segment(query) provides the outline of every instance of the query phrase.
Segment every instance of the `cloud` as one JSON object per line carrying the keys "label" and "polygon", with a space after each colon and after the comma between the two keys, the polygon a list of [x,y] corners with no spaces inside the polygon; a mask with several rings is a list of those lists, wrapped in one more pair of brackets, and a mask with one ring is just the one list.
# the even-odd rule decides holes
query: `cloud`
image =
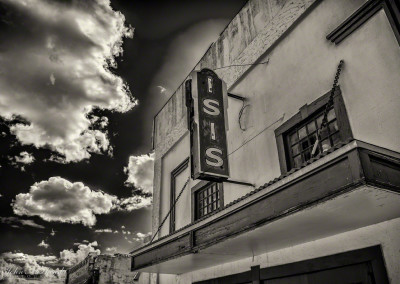
{"label": "cloud", "polygon": [[15,161],[18,163],[26,164],[30,164],[34,162],[35,160],[35,159],[32,154],[29,153],[25,151],[18,154],[20,155],[15,157]]}
{"label": "cloud", "polygon": [[66,223],[81,223],[87,226],[93,226],[96,222],[95,214],[108,214],[113,206],[113,201],[117,198],[100,191],[94,191],[80,182],[71,183],[67,180],[60,177],[51,177],[48,181],[44,181],[34,184],[30,189],[28,193],[24,193],[18,194],[12,206],[15,214],[19,215],[38,216],[47,221],[56,221]]}
{"label": "cloud", "polygon": [[123,224],[121,227],[121,229],[125,229],[126,228]]}
{"label": "cloud", "polygon": [[128,87],[122,79],[108,69],[117,67],[115,58],[123,53],[122,44],[124,38],[133,36],[133,29],[125,26],[125,17],[119,12],[113,11],[109,1],[101,0],[52,1],[40,0],[2,0],[9,13],[0,16],[7,26],[0,34],[1,49],[0,54],[0,116],[10,120],[16,116],[24,118],[28,123],[18,123],[10,125],[10,130],[22,144],[33,145],[37,147],[47,147],[62,156],[56,161],[73,162],[88,158],[94,153],[107,152],[110,146],[106,131],[92,129],[90,120],[88,116],[93,109],[97,108],[126,113],[138,103],[131,95]]}
{"label": "cloud", "polygon": [[97,229],[96,228],[95,233],[112,233],[113,232],[112,229],[106,228],[108,229]]}
{"label": "cloud", "polygon": [[126,174],[128,175],[128,179],[126,181],[126,185],[133,185],[138,188],[142,189],[144,192],[151,193],[153,192],[153,187],[154,165],[154,153],[151,153],[147,155],[134,156],[130,156],[128,166],[124,169]]}
{"label": "cloud", "polygon": [[5,252],[0,255],[0,258],[5,260],[10,263],[17,264],[36,263],[42,265],[51,265],[57,263],[57,257],[52,255],[31,255],[20,252]]}
{"label": "cloud", "polygon": [[119,211],[127,211],[129,212],[143,208],[148,207],[152,205],[152,199],[153,198],[149,197],[136,196],[138,195],[134,196],[117,200],[113,208]]}
{"label": "cloud", "polygon": [[158,87],[161,94],[162,94],[166,93],[167,89],[164,87],[159,85],[156,87]]}
{"label": "cloud", "polygon": [[138,232],[136,235],[136,237],[133,237],[133,241],[134,239],[135,241],[144,243],[145,242],[149,241],[151,240],[147,240],[152,236],[152,232],[144,233]]}
{"label": "cloud", "polygon": [[49,266],[57,264],[58,260],[55,256],[49,255],[31,255],[19,252],[5,252],[0,255],[0,280],[5,280],[5,283],[26,283],[20,281],[21,279],[16,278],[15,275],[17,273],[23,272],[27,274],[42,274],[43,278],[41,279],[41,283],[63,283],[66,275],[65,270],[54,269],[47,266]]}
{"label": "cloud", "polygon": [[46,250],[49,246],[49,244],[45,243],[44,239],[43,241],[42,239],[41,243],[38,244],[39,247],[44,247]]}
{"label": "cloud", "polygon": [[44,229],[45,227],[36,223],[32,220],[26,220],[11,216],[12,217],[0,217],[0,222],[3,223],[9,224],[13,226],[14,227],[20,227],[15,225],[17,223],[18,223],[24,226],[28,226],[37,228]]}
{"label": "cloud", "polygon": [[98,245],[97,241],[87,244],[80,244],[78,245],[78,249],[75,251],[71,249],[72,250],[64,250],[60,252],[60,261],[63,265],[68,266],[72,266],[78,263],[84,259],[85,259],[88,254],[91,253],[95,255],[99,255],[101,252],[100,250],[96,248]]}
{"label": "cloud", "polygon": [[13,210],[16,215],[38,216],[47,221],[53,221],[65,223],[80,223],[90,227],[96,224],[96,215],[101,214],[109,214],[111,210],[126,211],[130,211],[150,206],[152,201],[151,197],[132,196],[132,197],[118,199],[116,196],[107,194],[106,192],[92,190],[81,182],[72,182],[60,177],[51,177],[50,179],[36,183],[31,186],[28,193],[22,193],[18,194],[12,204]]}
{"label": "cloud", "polygon": [[50,234],[51,236],[55,236],[56,232],[56,231],[52,229]]}
{"label": "cloud", "polygon": [[109,248],[105,248],[107,249],[105,250],[107,254],[113,254],[117,252],[117,248],[115,247],[107,247]]}

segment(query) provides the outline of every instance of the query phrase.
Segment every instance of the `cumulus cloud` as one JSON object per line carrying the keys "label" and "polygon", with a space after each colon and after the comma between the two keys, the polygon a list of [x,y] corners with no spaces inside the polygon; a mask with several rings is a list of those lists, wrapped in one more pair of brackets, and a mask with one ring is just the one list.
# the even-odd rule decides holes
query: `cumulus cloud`
{"label": "cumulus cloud", "polygon": [[56,232],[56,231],[52,229],[50,234],[51,236],[55,236]]}
{"label": "cumulus cloud", "polygon": [[38,244],[39,247],[44,247],[46,250],[49,246],[49,244],[45,243],[44,239],[43,241],[42,239],[41,243]]}
{"label": "cumulus cloud", "polygon": [[154,153],[151,153],[147,155],[134,156],[130,156],[128,166],[124,169],[126,174],[128,175],[128,179],[126,181],[126,185],[132,185],[148,193],[152,193],[153,191],[154,162]]}
{"label": "cumulus cloud", "polygon": [[[15,224],[20,224],[24,226],[28,226],[36,228],[44,229],[45,227],[36,223],[32,220],[26,220],[11,216],[12,217],[0,217],[0,222],[3,223],[9,224],[15,227]],[[16,226],[17,228],[20,226]]]}
{"label": "cumulus cloud", "polygon": [[95,233],[112,233],[113,231],[109,228],[105,228],[107,229],[97,229],[96,228]]}
{"label": "cumulus cloud", "polygon": [[125,17],[119,12],[113,11],[109,1],[101,0],[52,1],[40,0],[2,0],[10,13],[1,15],[3,22],[7,24],[7,34],[0,31],[0,116],[9,119],[18,116],[23,118],[28,122],[12,124],[10,130],[22,144],[29,144],[38,147],[47,147],[61,155],[61,159],[54,160],[68,162],[79,161],[90,157],[91,153],[101,153],[107,151],[110,147],[106,131],[92,129],[89,115],[94,108],[123,112],[128,111],[138,103],[131,95],[127,86],[121,78],[112,73],[109,68],[116,68],[115,58],[123,53],[122,44],[124,38],[133,36],[133,29],[125,26]]}
{"label": "cumulus cloud", "polygon": [[133,196],[131,197],[118,199],[116,196],[105,193],[106,192],[92,190],[81,182],[72,182],[60,177],[51,177],[50,179],[36,183],[31,186],[28,193],[22,193],[18,194],[12,204],[13,210],[16,215],[38,216],[47,221],[53,221],[67,223],[80,223],[90,227],[96,224],[96,215],[101,214],[109,214],[111,210],[126,211],[130,211],[150,206],[152,201],[150,197]]}
{"label": "cumulus cloud", "polygon": [[3,259],[9,263],[17,264],[19,265],[23,265],[24,269],[25,272],[35,274],[31,272],[34,269],[40,269],[41,266],[49,265],[53,265],[57,263],[57,257],[52,255],[31,255],[20,252],[5,252],[0,255],[0,259]]}
{"label": "cumulus cloud", "polygon": [[105,248],[107,249],[105,250],[107,254],[113,254],[117,252],[117,248],[115,247],[107,247],[109,248]]}
{"label": "cumulus cloud", "polygon": [[71,249],[72,250],[64,250],[60,252],[60,261],[63,265],[68,266],[72,266],[78,263],[84,259],[85,259],[88,254],[90,253],[94,255],[98,255],[102,252],[97,248],[98,244],[96,240],[94,242],[86,244],[79,244],[77,250],[75,251]]}
{"label": "cumulus cloud", "polygon": [[18,163],[26,164],[30,164],[34,162],[35,159],[34,159],[33,155],[25,151],[23,152],[21,152],[18,157],[17,155],[15,158],[15,161]]}
{"label": "cumulus cloud", "polygon": [[147,197],[139,196],[136,195],[131,197],[119,199],[115,201],[114,209],[118,210],[119,211],[128,211],[128,212],[151,206],[152,204],[152,199],[151,197]]}
{"label": "cumulus cloud", "polygon": [[143,243],[149,241],[148,239],[152,236],[152,232],[144,233],[139,232],[135,235],[137,236],[132,239],[138,242],[142,242]]}
{"label": "cumulus cloud", "polygon": [[48,181],[44,181],[34,184],[30,189],[28,193],[22,193],[17,195],[15,200],[12,205],[15,214],[19,215],[38,216],[47,221],[54,221],[70,223],[81,223],[87,226],[93,226],[96,222],[95,214],[104,214],[109,213],[113,206],[113,201],[117,198],[100,191],[94,191],[80,182],[73,183],[60,177],[51,177]]}

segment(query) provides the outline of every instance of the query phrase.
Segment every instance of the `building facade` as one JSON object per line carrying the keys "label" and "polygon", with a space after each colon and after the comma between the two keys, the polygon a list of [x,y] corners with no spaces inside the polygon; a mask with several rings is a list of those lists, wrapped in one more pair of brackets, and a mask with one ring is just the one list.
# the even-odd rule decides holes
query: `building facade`
{"label": "building facade", "polygon": [[[191,178],[192,157],[185,83],[180,86],[154,119],[153,139],[155,154],[153,224],[154,241],[132,252],[131,270],[143,272],[140,283],[400,283],[400,91],[399,1],[357,0],[249,0],[193,70],[211,69],[226,83],[228,94],[226,108],[227,129],[226,134],[230,178],[223,182],[212,182]],[[344,61],[337,87],[331,90],[340,60]]]}
{"label": "building facade", "polygon": [[[131,272],[131,256],[123,254],[105,255],[88,254],[86,258],[79,263],[67,270],[65,282],[67,284],[129,284],[134,283],[139,280],[140,272]],[[142,280],[149,277],[149,275],[143,275]]]}

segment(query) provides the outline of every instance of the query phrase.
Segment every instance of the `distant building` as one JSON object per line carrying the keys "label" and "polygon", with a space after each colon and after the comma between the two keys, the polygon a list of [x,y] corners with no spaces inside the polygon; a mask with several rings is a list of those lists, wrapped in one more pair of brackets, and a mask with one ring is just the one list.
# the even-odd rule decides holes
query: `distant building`
{"label": "distant building", "polygon": [[[153,233],[157,232],[164,218],[168,216],[153,242],[132,252],[132,270],[151,273],[150,279],[138,279],[142,283],[400,283],[400,66],[399,1],[325,0],[250,0],[221,34],[219,38],[209,49],[194,70],[211,69],[226,82],[228,92],[241,97],[228,96],[227,117],[228,121],[227,142],[230,180],[244,183],[212,182],[190,179],[179,200],[174,204],[191,173],[192,154],[187,113],[185,83],[180,86],[154,119],[155,178],[154,185]],[[333,99],[327,110],[327,126],[320,129],[338,64],[343,59],[345,63]],[[316,129],[320,140],[316,145]],[[206,126],[199,131],[211,131]]]}
{"label": "distant building", "polygon": [[[82,262],[67,270],[66,284],[130,284],[139,279],[140,272],[130,272],[131,264],[131,256],[122,254],[108,255],[97,255],[89,254]],[[143,279],[147,276],[144,276]]]}

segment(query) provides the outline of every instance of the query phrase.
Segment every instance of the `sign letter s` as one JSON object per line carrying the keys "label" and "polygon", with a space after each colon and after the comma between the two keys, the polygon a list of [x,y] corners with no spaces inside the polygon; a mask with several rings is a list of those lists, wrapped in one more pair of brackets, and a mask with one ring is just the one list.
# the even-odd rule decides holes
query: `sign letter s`
{"label": "sign letter s", "polygon": [[209,99],[205,99],[203,102],[204,105],[203,110],[207,114],[216,116],[220,114],[219,106],[219,102],[216,100]]}
{"label": "sign letter s", "polygon": [[[223,165],[223,161],[221,157],[215,154],[217,153],[221,155],[222,155],[222,150],[221,150],[217,148],[208,148],[206,151],[206,163],[211,166],[217,167],[221,167]],[[210,158],[211,160],[207,159]]]}

